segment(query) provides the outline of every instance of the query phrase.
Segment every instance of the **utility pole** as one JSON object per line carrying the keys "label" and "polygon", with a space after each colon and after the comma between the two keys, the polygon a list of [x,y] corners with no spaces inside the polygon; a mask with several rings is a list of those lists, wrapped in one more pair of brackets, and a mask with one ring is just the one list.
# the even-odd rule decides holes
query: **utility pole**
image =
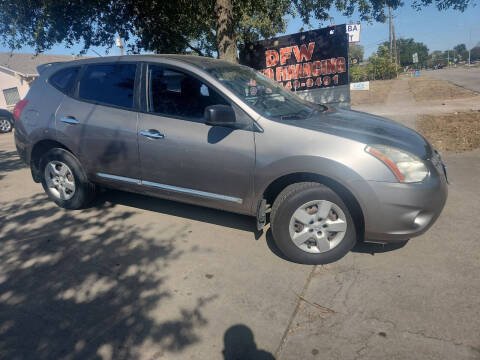
{"label": "utility pole", "polygon": [[450,66],[449,55],[449,50],[447,50],[447,68],[451,67]]}
{"label": "utility pole", "polygon": [[120,34],[116,39],[116,46],[120,48],[121,56],[125,55],[124,54],[124,50],[122,38],[121,39]]}
{"label": "utility pole", "polygon": [[[466,27],[468,26],[469,35],[468,48],[468,64],[471,65],[471,46],[472,48],[471,41],[471,37],[472,27],[469,25],[465,26],[459,25],[456,26],[459,27]],[[455,56],[454,57],[455,59]]]}
{"label": "utility pole", "polygon": [[389,26],[389,45],[390,57],[390,61],[392,61],[392,24],[392,13],[390,5],[388,8]]}
{"label": "utility pole", "polygon": [[397,74],[398,77],[398,59],[397,46],[396,42],[395,29],[393,23],[392,26],[392,32],[393,42],[394,56],[396,68]]}
{"label": "utility pole", "polygon": [[469,55],[468,64],[471,65],[471,27],[469,30]]}

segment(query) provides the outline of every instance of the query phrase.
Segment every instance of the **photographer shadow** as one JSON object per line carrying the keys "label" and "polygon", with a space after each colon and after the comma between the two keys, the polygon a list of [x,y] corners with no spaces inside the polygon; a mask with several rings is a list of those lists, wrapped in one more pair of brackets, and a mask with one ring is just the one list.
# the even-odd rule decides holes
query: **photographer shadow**
{"label": "photographer shadow", "polygon": [[254,335],[251,329],[245,325],[241,324],[237,324],[227,329],[224,335],[224,348],[222,352],[224,360],[275,360],[275,357],[269,352],[257,348],[257,346],[254,340]]}

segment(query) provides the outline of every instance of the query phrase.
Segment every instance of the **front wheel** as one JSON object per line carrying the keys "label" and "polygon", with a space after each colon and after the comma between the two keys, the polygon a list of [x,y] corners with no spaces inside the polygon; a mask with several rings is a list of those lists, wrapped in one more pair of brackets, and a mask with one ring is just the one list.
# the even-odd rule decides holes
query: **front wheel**
{"label": "front wheel", "polygon": [[291,184],[279,194],[272,207],[271,220],[272,233],[276,244],[282,253],[293,261],[306,264],[323,264],[335,261],[347,254],[356,243],[356,228],[349,210],[340,197],[330,188],[318,183],[310,182]]}
{"label": "front wheel", "polygon": [[93,184],[89,182],[79,161],[69,152],[60,148],[55,148],[48,151],[41,159],[40,166],[42,177],[42,185],[49,198],[55,202],[58,206],[68,209],[78,209],[86,207],[94,197],[95,192],[95,188]]}

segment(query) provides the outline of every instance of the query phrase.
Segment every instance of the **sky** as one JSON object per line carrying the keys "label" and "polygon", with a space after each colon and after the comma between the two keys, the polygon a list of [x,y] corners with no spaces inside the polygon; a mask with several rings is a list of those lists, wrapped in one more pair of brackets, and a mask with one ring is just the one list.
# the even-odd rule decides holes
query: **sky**
{"label": "sky", "polygon": [[[480,6],[471,5],[463,13],[451,10],[439,11],[433,5],[418,11],[411,8],[411,1],[406,0],[404,6],[393,12],[396,37],[413,38],[418,42],[422,42],[426,44],[430,51],[451,49],[459,43],[465,43],[469,49],[480,42]],[[352,21],[361,23],[361,39],[360,43],[365,49],[365,56],[367,57],[377,50],[379,44],[388,40],[388,24],[376,23],[368,24],[361,21],[357,13],[348,18],[336,11],[332,11],[331,15],[334,24],[348,23]],[[302,26],[301,19],[291,19],[287,29],[287,34],[294,33]],[[315,29],[329,24],[318,25],[318,22],[313,24]],[[469,45],[470,32],[471,40]]]}
{"label": "sky", "polygon": [[[451,10],[439,11],[433,6],[427,7],[420,11],[412,9],[410,0],[406,0],[404,6],[393,12],[396,37],[413,38],[417,41],[425,43],[430,51],[451,49],[459,43],[465,43],[469,49],[480,42],[480,5],[476,0],[463,13]],[[388,24],[376,23],[369,24],[361,21],[361,39],[360,43],[365,49],[365,57],[369,56],[376,51],[379,44],[388,40]],[[81,49],[81,45],[68,48],[61,44],[55,46],[45,53],[67,55],[78,54]],[[336,11],[331,11],[331,15],[334,24],[340,24],[360,21],[357,13],[348,18]],[[286,34],[296,33],[303,25],[299,18],[290,18]],[[312,22],[314,29],[329,25],[329,23]],[[120,50],[114,47],[110,49],[109,55],[120,55]],[[106,48],[92,48],[102,55],[106,55]],[[25,47],[17,52],[33,52],[32,48]],[[86,55],[90,56],[98,56],[90,49]],[[10,51],[0,44],[0,52]]]}

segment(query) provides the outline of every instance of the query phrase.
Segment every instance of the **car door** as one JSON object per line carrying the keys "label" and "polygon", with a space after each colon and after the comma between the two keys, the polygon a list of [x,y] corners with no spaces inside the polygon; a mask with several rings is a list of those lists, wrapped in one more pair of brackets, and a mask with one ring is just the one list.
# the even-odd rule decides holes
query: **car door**
{"label": "car door", "polygon": [[143,185],[151,191],[189,202],[242,212],[248,212],[250,205],[247,200],[253,186],[253,171],[255,159],[254,135],[251,129],[251,119],[239,109],[235,109],[241,128],[231,128],[205,125],[203,115],[205,107],[216,104],[229,104],[228,100],[199,78],[180,69],[156,65],[147,65],[145,71],[147,112],[139,114],[139,150]]}
{"label": "car door", "polygon": [[128,182],[136,182],[127,179],[134,179],[138,182],[140,175],[137,138],[137,127],[138,115],[136,110],[135,89],[135,82],[137,65],[133,63],[96,63],[87,65],[81,72],[79,83],[72,97],[66,95],[56,114],[56,126],[59,138],[77,154],[90,175],[104,179],[116,179],[123,178]]}

